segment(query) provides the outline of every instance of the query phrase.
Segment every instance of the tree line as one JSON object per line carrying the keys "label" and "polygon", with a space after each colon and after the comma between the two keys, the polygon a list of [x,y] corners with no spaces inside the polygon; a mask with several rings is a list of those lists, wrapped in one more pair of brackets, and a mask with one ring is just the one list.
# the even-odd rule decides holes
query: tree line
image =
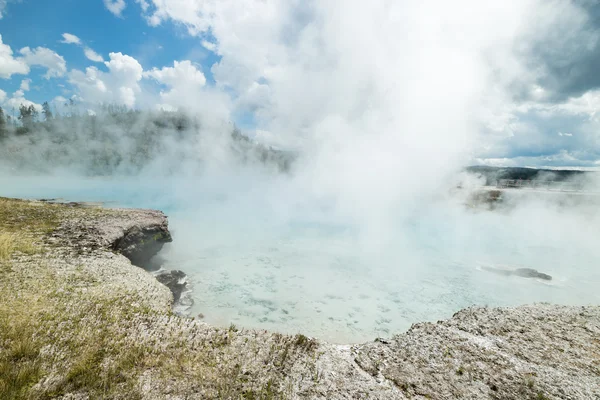
{"label": "tree line", "polygon": [[[178,161],[193,159],[201,162],[202,154],[194,153],[194,149],[208,145],[227,146],[236,159],[244,163],[257,161],[263,164],[275,166],[278,170],[288,170],[294,157],[291,153],[279,151],[251,140],[238,129],[235,124],[224,122],[222,130],[217,136],[230,140],[221,141],[214,136],[214,126],[210,132],[205,131],[200,116],[180,111],[148,110],[135,110],[122,105],[108,104],[98,106],[95,112],[82,112],[72,100],[66,106],[64,113],[54,112],[46,101],[42,106],[41,112],[33,105],[20,105],[18,117],[9,117],[0,107],[0,163],[9,164],[18,169],[46,170],[48,165],[69,168],[76,166],[93,175],[103,175],[125,170],[134,173],[160,158]],[[171,157],[165,157],[169,152],[173,153]]]}
{"label": "tree line", "polygon": [[54,120],[76,116],[76,105],[72,98],[65,105],[69,112],[63,115],[55,111],[53,112],[48,102],[43,102],[41,114],[33,104],[27,105],[21,104],[18,109],[18,115],[14,116],[14,108],[13,115],[8,115],[4,109],[0,106],[0,137],[7,136],[12,133],[19,135],[28,133],[32,131],[36,123],[45,122],[50,122]]}

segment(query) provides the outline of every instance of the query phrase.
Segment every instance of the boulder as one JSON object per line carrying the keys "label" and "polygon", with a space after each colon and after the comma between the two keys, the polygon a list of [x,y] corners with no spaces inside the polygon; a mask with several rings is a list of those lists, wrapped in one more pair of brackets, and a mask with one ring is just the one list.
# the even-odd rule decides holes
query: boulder
{"label": "boulder", "polygon": [[174,301],[176,304],[180,299],[182,294],[187,288],[187,277],[185,273],[181,271],[177,270],[165,270],[157,273],[156,278],[159,282],[168,287],[171,291],[173,295]]}

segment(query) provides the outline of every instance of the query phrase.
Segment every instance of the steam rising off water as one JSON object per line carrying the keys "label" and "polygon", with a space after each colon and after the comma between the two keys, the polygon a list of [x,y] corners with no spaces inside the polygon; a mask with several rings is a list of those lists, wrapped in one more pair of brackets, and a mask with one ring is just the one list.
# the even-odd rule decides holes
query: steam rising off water
{"label": "steam rising off water", "polygon": [[[461,308],[472,305],[507,306],[543,301],[561,304],[597,304],[600,300],[597,288],[600,277],[596,264],[598,257],[593,238],[598,234],[596,226],[584,223],[584,217],[573,210],[558,211],[539,204],[524,204],[510,212],[471,211],[452,199],[428,203],[414,209],[409,217],[388,222],[387,235],[374,243],[360,226],[338,219],[326,202],[312,201],[290,206],[291,199],[299,195],[283,184],[260,184],[260,180],[223,176],[218,179],[200,179],[176,182],[169,180],[140,184],[138,180],[78,179],[76,185],[61,179],[22,178],[19,184],[1,182],[4,195],[26,197],[61,197],[72,200],[109,201],[107,205],[158,208],[168,213],[174,242],[164,248],[165,267],[180,269],[188,274],[193,285],[193,316],[202,312],[207,322],[223,326],[233,323],[241,327],[267,329],[293,333],[299,332],[336,342],[356,342],[400,332],[416,322],[447,318]],[[554,276],[553,282],[498,275],[481,270],[481,266],[529,267]],[[282,203],[272,203],[278,197]]]}
{"label": "steam rising off water", "polygon": [[[215,84],[190,85],[171,70],[137,66],[133,88],[113,87],[113,93],[135,93],[142,90],[141,78],[166,76],[166,89],[154,94],[162,102],[147,105],[145,111],[105,110],[84,98],[94,113],[72,113],[64,118],[17,128],[0,145],[0,196],[57,197],[81,201],[105,200],[111,205],[163,209],[169,216],[175,242],[165,249],[166,267],[185,270],[194,284],[194,314],[203,313],[208,322],[304,333],[339,342],[364,340],[404,330],[413,322],[450,317],[453,312],[468,305],[512,305],[542,301],[575,304],[597,303],[599,222],[595,207],[571,206],[559,208],[543,199],[522,199],[513,210],[491,212],[466,209],[462,195],[448,195],[452,174],[481,156],[496,163],[519,154],[541,154],[547,141],[548,157],[571,152],[596,161],[584,147],[597,147],[596,137],[580,142],[562,122],[551,128],[518,117],[526,109],[541,114],[549,106],[560,114],[582,107],[558,107],[544,82],[553,82],[552,70],[576,71],[563,61],[597,42],[597,35],[587,35],[589,17],[575,1],[510,0],[505,2],[414,0],[396,2],[347,0],[341,8],[337,2],[216,2],[206,9],[198,4],[190,16],[195,32],[213,39],[220,60],[210,67]],[[534,268],[555,278],[549,284],[531,279],[494,275],[478,267],[501,266]],[[286,156],[267,147],[272,144],[300,155],[287,174],[264,172]],[[255,143],[232,130],[231,121],[243,120],[250,116]],[[536,48],[559,59],[545,66]],[[179,112],[152,111],[164,101]],[[531,135],[522,136],[512,127],[531,128]],[[31,171],[57,177],[34,178]],[[117,86],[125,84],[120,74],[113,79]],[[111,94],[100,80],[94,85]],[[89,179],[82,175],[113,177]]]}

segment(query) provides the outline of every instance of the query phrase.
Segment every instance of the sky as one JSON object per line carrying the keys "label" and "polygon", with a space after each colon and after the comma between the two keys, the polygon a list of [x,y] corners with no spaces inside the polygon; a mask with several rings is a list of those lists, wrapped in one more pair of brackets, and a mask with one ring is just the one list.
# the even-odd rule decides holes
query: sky
{"label": "sky", "polygon": [[350,137],[355,145],[347,156],[376,154],[385,166],[387,149],[402,146],[414,148],[413,157],[425,157],[429,163],[448,162],[447,152],[462,158],[466,164],[600,168],[600,121],[597,111],[600,104],[600,6],[593,0],[510,0],[497,4],[466,0],[447,2],[433,0],[396,2],[385,1],[237,0],[0,0],[0,105],[10,115],[21,104],[40,106],[46,100],[59,112],[69,98],[90,111],[102,103],[115,103],[138,109],[185,109],[215,118],[234,122],[250,135],[273,145],[295,147],[301,142],[331,150]]}

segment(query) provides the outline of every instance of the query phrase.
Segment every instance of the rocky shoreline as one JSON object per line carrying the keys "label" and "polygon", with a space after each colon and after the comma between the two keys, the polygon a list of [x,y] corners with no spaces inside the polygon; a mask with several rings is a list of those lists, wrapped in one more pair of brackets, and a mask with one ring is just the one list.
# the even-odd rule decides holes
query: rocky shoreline
{"label": "rocky shoreline", "polygon": [[331,345],[300,334],[293,336],[232,326],[225,329],[174,314],[171,306],[185,288],[185,277],[176,271],[160,271],[156,276],[137,266],[147,267],[151,257],[171,239],[165,214],[150,210],[111,209],[0,198],[0,311],[0,399],[41,398],[84,399],[104,398],[181,399],[409,399],[600,399],[600,306],[570,307],[542,304],[512,308],[470,308],[461,311],[445,322],[415,324],[406,333],[360,345]]}
{"label": "rocky shoreline", "polygon": [[[185,310],[190,300],[186,298],[182,308],[181,305],[182,295],[189,290],[186,274],[177,270],[165,270],[159,262],[153,260],[153,257],[159,253],[164,244],[173,242],[168,226],[167,216],[159,210],[123,209],[112,208],[113,213],[106,213],[91,219],[85,217],[81,218],[72,217],[62,222],[58,228],[52,232],[50,240],[72,248],[79,252],[96,249],[109,249],[126,257],[132,264],[145,270],[153,273],[157,280],[168,288],[173,295],[174,309]],[[101,208],[103,204],[97,203],[74,202],[62,203],[54,200],[53,204],[61,204],[67,207],[82,208]],[[40,200],[47,203],[49,200]]]}

